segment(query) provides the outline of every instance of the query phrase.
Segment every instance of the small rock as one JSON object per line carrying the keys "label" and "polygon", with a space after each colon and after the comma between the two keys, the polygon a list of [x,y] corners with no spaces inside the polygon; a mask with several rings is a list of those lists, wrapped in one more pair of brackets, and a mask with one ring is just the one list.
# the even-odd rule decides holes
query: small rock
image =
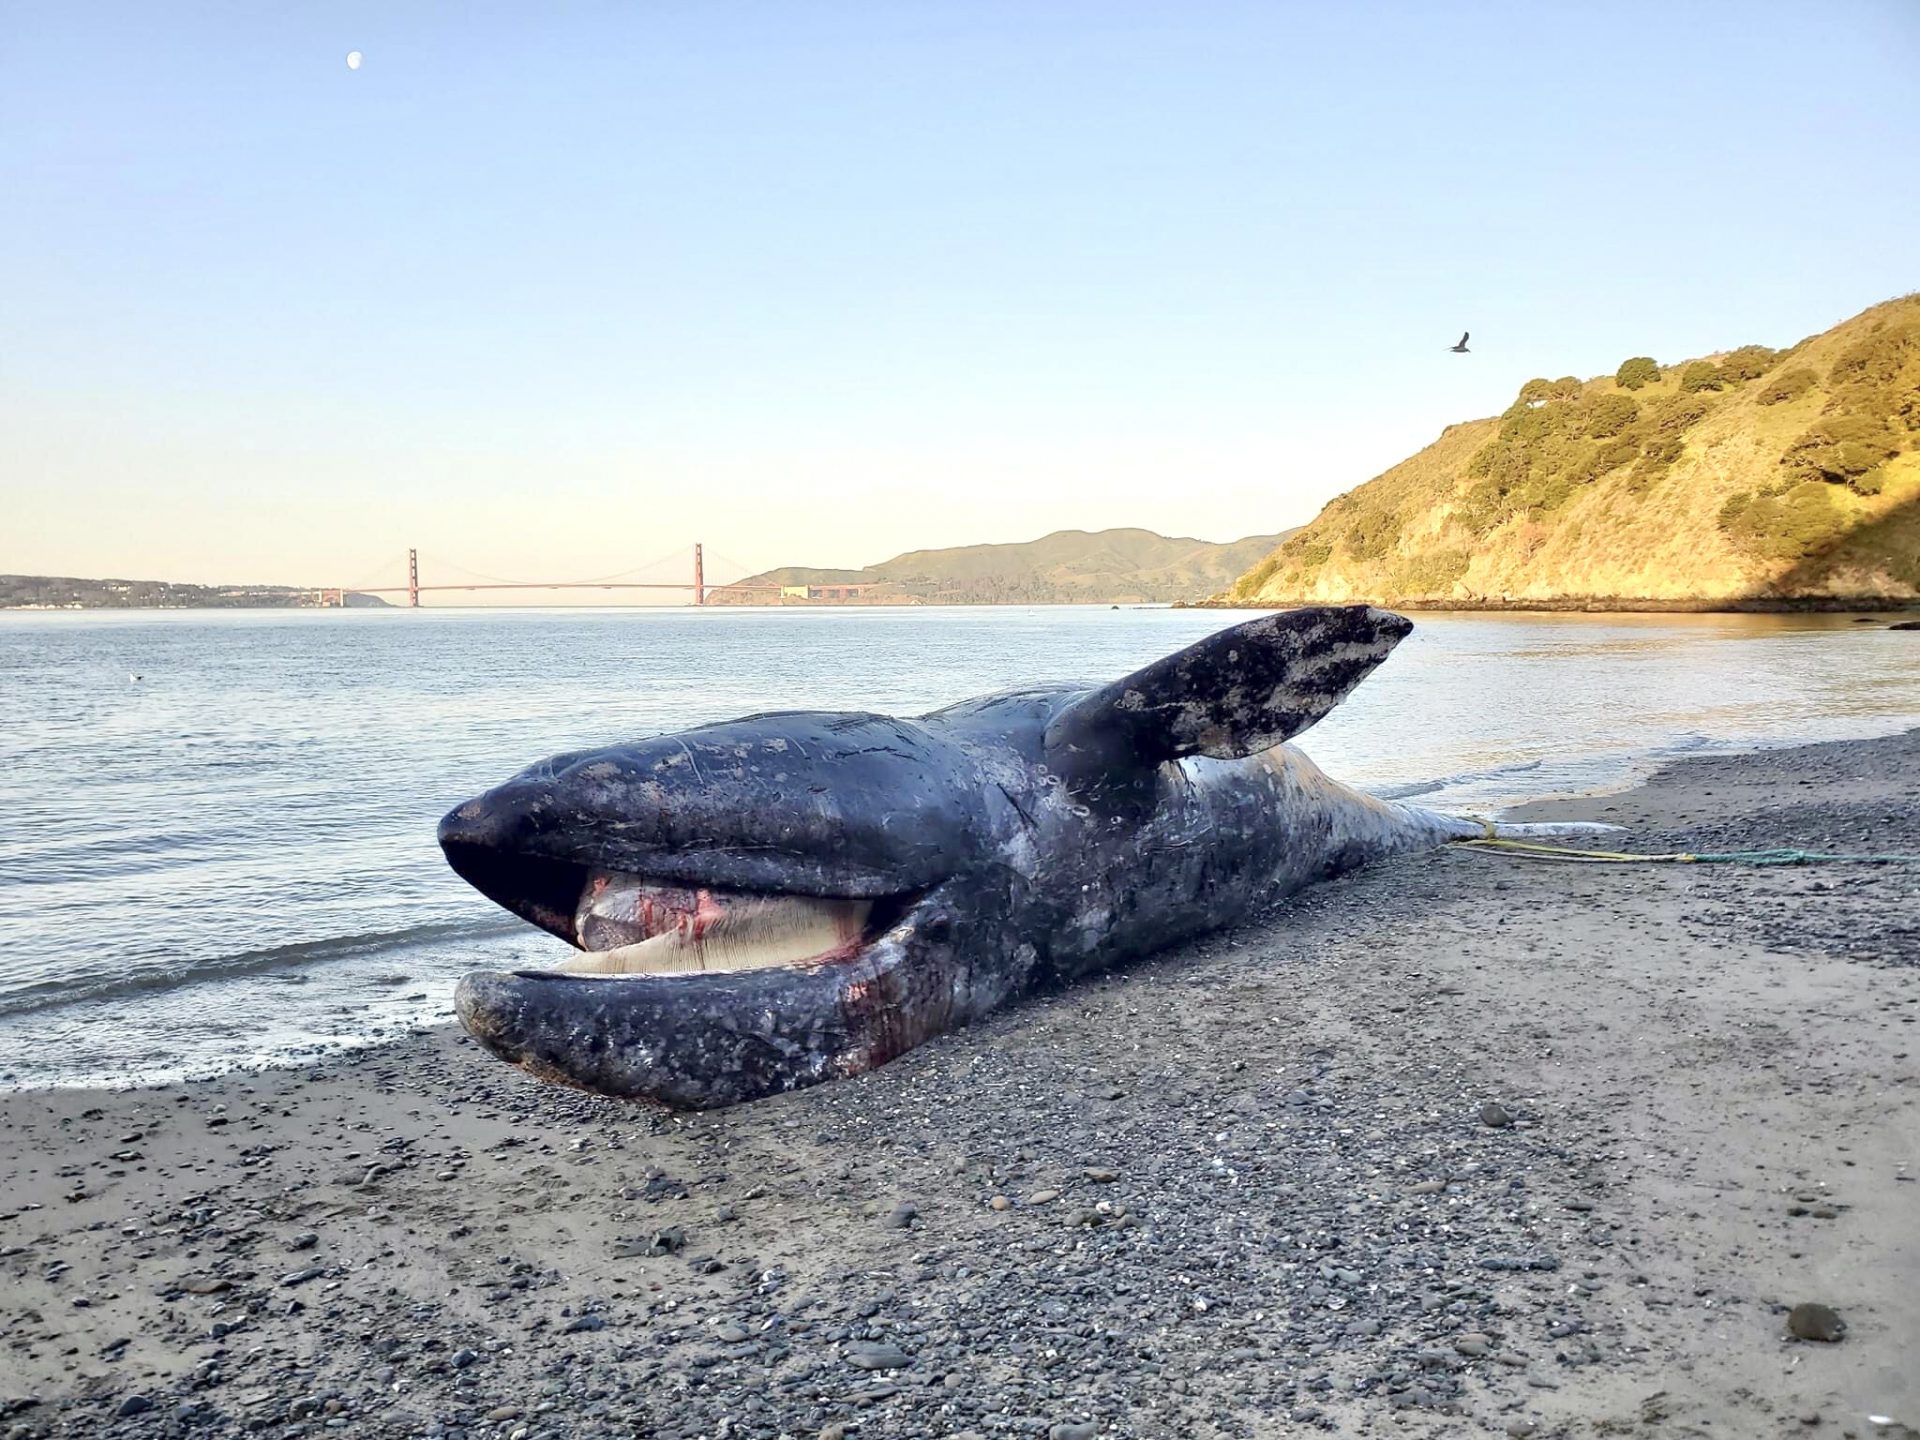
{"label": "small rock", "polygon": [[888,1228],[903,1229],[910,1229],[918,1216],[917,1207],[911,1202],[903,1201],[895,1206],[885,1218],[884,1223]]}
{"label": "small rock", "polygon": [[1051,1202],[1059,1197],[1060,1191],[1056,1189],[1043,1189],[1034,1192],[1027,1197],[1026,1203],[1031,1206],[1043,1205]]}
{"label": "small rock", "polygon": [[139,1415],[154,1409],[154,1402],[146,1396],[139,1394],[134,1394],[126,1397],[115,1410],[118,1417],[129,1417]]}
{"label": "small rock", "polygon": [[845,1440],[847,1433],[847,1427],[843,1424],[836,1422],[823,1426],[818,1435],[818,1440]]}
{"label": "small rock", "polygon": [[1052,1425],[1048,1432],[1049,1440],[1094,1440],[1098,1428],[1096,1422],[1062,1422]]}
{"label": "small rock", "polygon": [[1486,1334],[1478,1332],[1464,1332],[1454,1337],[1453,1348],[1462,1355],[1477,1358],[1487,1355],[1491,1348],[1491,1340]]}
{"label": "small rock", "polygon": [[1479,1117],[1482,1123],[1492,1128],[1504,1128],[1513,1125],[1513,1117],[1499,1102],[1490,1100],[1482,1104],[1479,1110]]}
{"label": "small rock", "polygon": [[524,1413],[523,1408],[517,1405],[505,1404],[494,1408],[487,1413],[485,1418],[491,1421],[502,1421],[520,1418]]}
{"label": "small rock", "polygon": [[881,1342],[856,1342],[849,1345],[846,1352],[847,1362],[857,1368],[872,1371],[897,1369],[911,1366],[914,1359],[895,1344]]}
{"label": "small rock", "polygon": [[1816,1302],[1806,1302],[1794,1306],[1788,1317],[1788,1330],[1795,1337],[1802,1340],[1830,1343],[1839,1341],[1846,1332],[1846,1324],[1832,1308]]}
{"label": "small rock", "polygon": [[480,1357],[477,1352],[469,1348],[461,1348],[453,1353],[449,1358],[450,1365],[457,1370],[465,1369],[477,1362]]}
{"label": "small rock", "polygon": [[1084,1171],[1085,1178],[1090,1181],[1098,1183],[1109,1183],[1118,1180],[1118,1172],[1110,1168],[1096,1167],[1087,1167]]}
{"label": "small rock", "polygon": [[1011,1208],[1012,1201],[1004,1194],[995,1194],[989,1201],[990,1208],[996,1211],[1003,1212]]}
{"label": "small rock", "polygon": [[601,1315],[591,1313],[575,1317],[563,1327],[562,1333],[596,1332],[605,1329],[606,1321]]}
{"label": "small rock", "polygon": [[313,1249],[317,1246],[319,1237],[315,1232],[303,1232],[292,1237],[286,1244],[286,1248],[290,1251],[299,1252]]}

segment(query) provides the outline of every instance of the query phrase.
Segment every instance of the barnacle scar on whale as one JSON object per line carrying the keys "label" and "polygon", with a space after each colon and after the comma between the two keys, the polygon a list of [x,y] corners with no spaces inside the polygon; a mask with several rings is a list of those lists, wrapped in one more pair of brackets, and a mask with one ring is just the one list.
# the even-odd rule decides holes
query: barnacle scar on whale
{"label": "barnacle scar on whale", "polygon": [[[490,1051],[536,1075],[599,1093],[697,1109],[734,1103],[867,1071],[1038,986],[1062,983],[1236,920],[1303,885],[1385,856],[1485,834],[1482,822],[1368,797],[1330,779],[1285,742],[1331,711],[1413,628],[1405,617],[1361,605],[1275,613],[1229,628],[1110,684],[1042,686],[964,702],[911,720],[864,713],[774,712],[540,762],[447,814],[438,838],[451,867],[489,898],[578,948],[552,969],[468,974],[454,997],[461,1022]],[[1607,827],[1500,826],[1502,835]]]}

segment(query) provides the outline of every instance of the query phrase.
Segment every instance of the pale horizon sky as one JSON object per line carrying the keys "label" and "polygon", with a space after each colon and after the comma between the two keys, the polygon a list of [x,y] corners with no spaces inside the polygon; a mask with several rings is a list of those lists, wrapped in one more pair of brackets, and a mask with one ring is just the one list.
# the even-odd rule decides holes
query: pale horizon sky
{"label": "pale horizon sky", "polygon": [[980,3],[159,6],[0,1],[0,572],[349,585],[403,579],[405,550],[516,579],[602,576],[705,541],[711,564],[859,566],[908,550],[1129,524],[1217,541],[1286,528],[1433,439],[1448,423],[1501,410],[1530,375],[1603,374],[1638,352],[1669,361],[1749,342],[1785,345],[1920,284],[1920,5],[1909,0],[1673,5]]}

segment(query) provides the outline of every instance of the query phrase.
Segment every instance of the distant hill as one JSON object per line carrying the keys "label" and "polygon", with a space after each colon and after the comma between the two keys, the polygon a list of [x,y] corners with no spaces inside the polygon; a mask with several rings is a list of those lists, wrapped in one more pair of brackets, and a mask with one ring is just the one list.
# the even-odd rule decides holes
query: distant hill
{"label": "distant hill", "polygon": [[[742,585],[779,585],[797,592],[808,588],[865,586],[855,598],[864,603],[1122,603],[1193,601],[1217,592],[1285,539],[1285,534],[1255,536],[1225,544],[1180,537],[1168,538],[1140,528],[1096,531],[1064,530],[1027,542],[912,551],[860,570],[784,567],[747,578]],[[782,603],[765,595],[722,591],[714,593],[711,603]],[[808,603],[805,593],[782,597],[786,603]]]}
{"label": "distant hill", "polygon": [[[318,608],[321,594],[339,595],[337,591],[281,586],[206,586],[160,581],[41,576],[0,575],[0,608],[72,609],[221,608]],[[347,608],[385,608],[387,603],[377,597],[347,590],[343,600]]]}
{"label": "distant hill", "polygon": [[1920,600],[1920,294],[1881,304],[1783,351],[1755,345],[1672,365],[1631,358],[1612,377],[1529,381],[1503,415],[1450,426],[1432,446],[1337,499],[1234,582],[1218,602],[1272,604],[1361,600],[1413,607],[1709,608],[1902,603]]}

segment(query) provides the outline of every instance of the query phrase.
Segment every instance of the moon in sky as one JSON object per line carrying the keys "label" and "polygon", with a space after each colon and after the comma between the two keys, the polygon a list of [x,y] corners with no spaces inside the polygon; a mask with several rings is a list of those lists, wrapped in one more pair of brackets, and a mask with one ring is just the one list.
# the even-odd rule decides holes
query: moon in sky
{"label": "moon in sky", "polygon": [[349,52],[346,57],[346,62],[348,69],[357,71],[360,67],[362,60],[362,52],[355,50]]}

